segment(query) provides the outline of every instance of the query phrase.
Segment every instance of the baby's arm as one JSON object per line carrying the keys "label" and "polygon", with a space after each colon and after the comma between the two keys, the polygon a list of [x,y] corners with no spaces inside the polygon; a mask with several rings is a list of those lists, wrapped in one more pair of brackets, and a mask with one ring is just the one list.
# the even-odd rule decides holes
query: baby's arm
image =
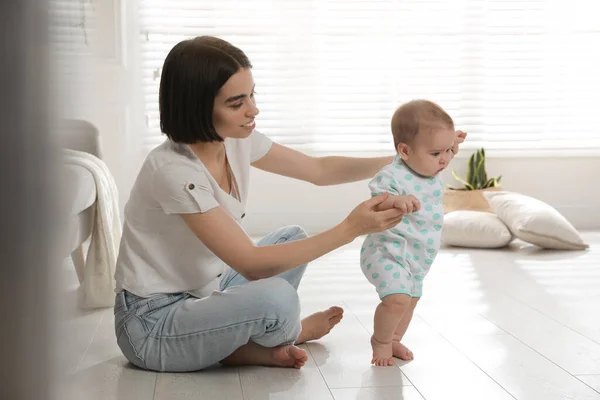
{"label": "baby's arm", "polygon": [[459,150],[459,144],[463,143],[466,139],[467,133],[464,132],[460,130],[457,130],[455,140],[453,144],[452,150],[453,156],[457,154]]}
{"label": "baby's arm", "polygon": [[387,199],[383,202],[378,205],[376,209],[378,211],[384,211],[393,208],[399,209],[405,213],[410,213],[418,211],[420,208],[420,202],[415,196],[411,195],[389,195]]}
{"label": "baby's arm", "polygon": [[401,196],[390,194],[386,200],[375,207],[376,212],[377,211],[384,211],[389,209],[394,208],[394,203],[396,198]]}
{"label": "baby's arm", "polygon": [[420,201],[413,195],[401,195],[399,196],[389,196],[393,198],[393,207],[400,210],[404,213],[410,213],[419,211],[420,207]]}
{"label": "baby's arm", "polygon": [[404,195],[405,191],[398,187],[397,183],[389,172],[385,171],[381,171],[369,182],[369,187],[371,191],[371,195],[375,196],[386,192],[390,194],[387,199],[376,207],[376,211],[383,211],[393,208],[397,208],[406,213],[416,212],[420,208],[420,204],[417,198],[411,195]]}

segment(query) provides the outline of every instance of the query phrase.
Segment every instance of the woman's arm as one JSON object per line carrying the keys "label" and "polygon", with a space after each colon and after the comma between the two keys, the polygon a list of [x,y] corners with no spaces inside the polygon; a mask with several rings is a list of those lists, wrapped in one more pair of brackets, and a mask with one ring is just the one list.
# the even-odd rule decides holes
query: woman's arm
{"label": "woman's arm", "polygon": [[300,240],[273,245],[263,246],[256,246],[234,219],[220,206],[203,213],[187,214],[182,214],[184,220],[200,240],[218,257],[248,280],[255,280],[274,276],[316,259],[350,242],[360,235],[386,230],[398,224],[402,217],[401,211],[395,209],[379,212],[374,211],[375,207],[387,198],[387,194],[372,198],[358,205],[345,220],[333,228],[319,234]]}
{"label": "woman's arm", "polygon": [[333,156],[321,157],[312,157],[274,142],[267,155],[251,164],[258,168],[269,172],[309,182],[319,186],[331,185],[352,182],[373,177],[382,167],[393,161],[393,156],[373,158],[360,158]]}
{"label": "woman's arm", "polygon": [[[394,156],[367,158],[361,158],[337,156],[313,157],[274,142],[267,155],[251,164],[255,167],[273,173],[305,181],[320,186],[325,186],[353,182],[373,177],[379,170],[393,161]],[[467,134],[457,129],[457,136],[452,149],[453,154],[458,153],[459,144],[465,140]]]}
{"label": "woman's arm", "polygon": [[320,168],[322,172],[322,185],[332,185],[351,182],[371,178],[382,168],[392,162],[394,158],[393,156],[372,158],[358,158],[338,156],[328,156],[317,159],[320,164]]}

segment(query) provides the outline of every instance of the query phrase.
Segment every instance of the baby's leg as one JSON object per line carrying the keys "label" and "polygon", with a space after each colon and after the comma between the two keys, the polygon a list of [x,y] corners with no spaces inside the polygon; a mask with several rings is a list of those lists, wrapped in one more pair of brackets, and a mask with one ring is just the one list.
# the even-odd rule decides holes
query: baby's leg
{"label": "baby's leg", "polygon": [[405,314],[396,328],[393,337],[392,347],[393,355],[394,356],[406,361],[414,359],[413,353],[405,346],[401,342],[413,317],[414,310],[420,298],[416,297],[412,298],[410,306],[408,310]]}
{"label": "baby's leg", "polygon": [[374,333],[371,339],[373,351],[373,357],[371,363],[380,366],[390,366],[394,365],[392,340],[396,329],[404,316],[411,306],[411,297],[405,294],[392,294],[384,297],[376,309],[374,321]]}

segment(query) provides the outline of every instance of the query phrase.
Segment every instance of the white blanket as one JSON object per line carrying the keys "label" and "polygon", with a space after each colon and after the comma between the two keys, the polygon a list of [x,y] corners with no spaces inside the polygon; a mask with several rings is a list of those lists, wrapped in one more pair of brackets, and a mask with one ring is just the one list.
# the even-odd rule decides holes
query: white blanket
{"label": "white blanket", "polygon": [[122,229],[119,213],[118,190],[112,175],[103,161],[91,154],[67,149],[63,149],[65,163],[76,165],[86,168],[94,177],[97,193],[97,200],[95,204],[93,227],[84,273],[84,278],[80,288],[83,308],[110,307],[114,305],[115,291],[114,275]]}

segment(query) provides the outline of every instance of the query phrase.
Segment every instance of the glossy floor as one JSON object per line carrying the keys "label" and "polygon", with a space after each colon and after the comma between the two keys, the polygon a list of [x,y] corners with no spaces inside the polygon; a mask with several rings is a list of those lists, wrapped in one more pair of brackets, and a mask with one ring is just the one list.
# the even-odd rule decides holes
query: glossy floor
{"label": "glossy floor", "polygon": [[415,360],[407,363],[397,360],[397,367],[371,367],[369,340],[377,297],[360,270],[357,257],[360,240],[312,263],[299,289],[304,315],[334,305],[345,307],[345,318],[331,334],[304,347],[309,353],[309,361],[302,370],[256,367],[226,368],[218,367],[202,372],[182,374],[160,374],[138,370],[126,362],[115,343],[111,310],[83,312],[76,309],[73,298],[77,282],[72,266],[64,266],[64,280],[70,283],[65,299],[68,318],[61,324],[61,359],[66,377],[62,399],[170,399],[221,399],[232,400],[269,399],[346,400],[353,399],[460,400],[477,399],[555,399],[600,400],[600,232],[585,232],[584,237],[592,246],[586,252],[565,252],[543,251],[516,241],[504,251],[444,249],[426,280],[425,291],[404,343],[415,352]]}

